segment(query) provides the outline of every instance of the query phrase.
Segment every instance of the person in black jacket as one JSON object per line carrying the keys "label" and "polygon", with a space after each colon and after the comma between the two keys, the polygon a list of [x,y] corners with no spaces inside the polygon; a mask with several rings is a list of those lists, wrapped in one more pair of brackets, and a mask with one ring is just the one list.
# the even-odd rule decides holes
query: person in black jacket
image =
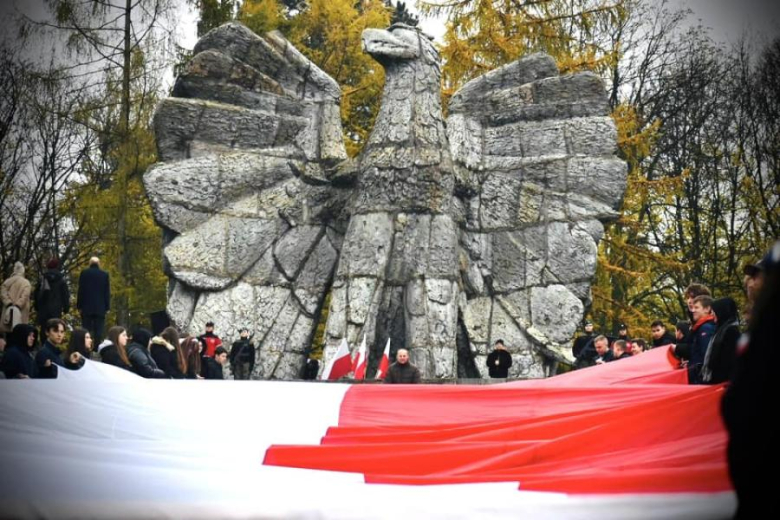
{"label": "person in black jacket", "polygon": [[660,346],[664,346],[676,343],[676,339],[672,334],[668,332],[663,322],[659,320],[655,320],[651,325],[652,347],[655,348]]}
{"label": "person in black jacket", "polygon": [[167,377],[175,379],[185,379],[186,368],[184,356],[179,340],[178,331],[172,327],[167,327],[162,331],[161,335],[152,338],[149,350],[151,355],[158,367],[165,373]]}
{"label": "person in black jacket", "polygon": [[739,328],[738,308],[735,301],[730,298],[721,298],[713,302],[712,311],[716,318],[716,330],[707,348],[699,377],[696,381],[705,384],[715,384],[728,381],[736,360],[737,345],[741,336]]}
{"label": "person in black jacket", "polygon": [[128,370],[132,370],[130,362],[128,358],[126,349],[128,338],[125,328],[120,326],[114,326],[109,329],[106,340],[101,343],[98,348],[101,360],[104,363]]}
{"label": "person in black jacket", "polygon": [[573,344],[572,349],[572,353],[575,358],[579,357],[582,352],[587,345],[592,342],[592,341],[595,336],[593,322],[587,321],[584,326],[584,334],[576,338]]}
{"label": "person in black jacket", "polygon": [[83,327],[90,331],[93,341],[99,343],[103,334],[106,313],[110,310],[110,287],[109,274],[99,268],[99,258],[92,257],[88,268],[80,273],[77,297],[77,307],[81,314]]}
{"label": "person in black jacket", "polygon": [[[58,367],[65,367],[65,362],[61,354],[62,345],[65,337],[65,324],[63,320],[56,318],[52,318],[47,321],[44,326],[46,338],[42,347],[35,357],[35,361],[38,371],[38,378],[57,378]],[[78,352],[74,352],[67,356],[68,364],[73,365],[79,364],[82,358]]]}
{"label": "person in black jacket", "polygon": [[127,356],[134,372],[140,376],[146,378],[166,378],[165,374],[155,363],[148,350],[152,335],[147,329],[142,328],[138,328],[133,331],[131,338],[131,342],[127,348]]}
{"label": "person in black jacket", "polygon": [[249,380],[255,363],[255,349],[250,337],[248,329],[242,328],[240,331],[240,339],[232,344],[231,350],[229,355],[230,363],[234,376],[236,380]]}
{"label": "person in black jacket", "polygon": [[396,360],[389,368],[387,374],[384,379],[384,384],[417,384],[421,382],[421,374],[418,368],[409,361],[409,352],[405,349],[399,349],[396,353]]}
{"label": "person in black jacket", "polygon": [[756,296],[756,303],[750,318],[748,333],[749,340],[738,344],[736,365],[722,400],[721,411],[729,436],[727,450],[729,473],[736,492],[738,506],[735,519],[772,518],[771,510],[777,512],[776,481],[770,477],[776,470],[780,429],[775,412],[778,402],[777,368],[780,364],[780,353],[777,336],[777,318],[780,314],[780,240],[765,257],[766,276],[763,287]]}
{"label": "person in black jacket", "polygon": [[44,273],[39,281],[35,291],[35,298],[34,302],[39,326],[41,326],[41,336],[46,336],[45,326],[48,321],[53,318],[61,318],[63,314],[67,314],[70,309],[70,293],[63,274],[59,269],[59,261],[56,259],[51,259],[47,264],[47,271]]}
{"label": "person in black jacket", "polygon": [[223,366],[227,361],[228,352],[223,346],[218,346],[215,350],[214,357],[205,357],[205,379],[213,379],[220,380],[224,379],[223,370]]}
{"label": "person in black jacket", "polygon": [[9,344],[6,348],[2,363],[2,369],[7,379],[20,378],[34,378],[38,376],[37,368],[33,354],[37,340],[37,333],[36,328],[28,324],[20,323],[14,327],[9,340]]}
{"label": "person in black jacket", "polygon": [[494,343],[494,350],[488,355],[486,363],[488,368],[490,378],[507,378],[509,369],[512,365],[512,359],[504,344],[503,340],[499,339]]}

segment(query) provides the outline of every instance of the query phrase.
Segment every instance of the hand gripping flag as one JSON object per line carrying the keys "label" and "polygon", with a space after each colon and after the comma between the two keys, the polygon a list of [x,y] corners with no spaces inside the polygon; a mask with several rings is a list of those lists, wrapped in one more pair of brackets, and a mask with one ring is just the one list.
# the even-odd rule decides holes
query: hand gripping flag
{"label": "hand gripping flag", "polygon": [[352,366],[352,370],[354,373],[354,380],[361,380],[365,379],[365,376],[367,364],[366,343],[366,337],[365,334],[359,349],[358,353],[353,362]]}
{"label": "hand gripping flag", "polygon": [[379,364],[375,379],[383,379],[387,373],[389,366],[390,339],[390,338],[388,338],[383,354],[382,358]]}
{"label": "hand gripping flag", "polygon": [[348,375],[352,369],[352,362],[346,338],[344,338],[333,358],[329,362],[322,373],[321,380],[337,380],[344,376]]}

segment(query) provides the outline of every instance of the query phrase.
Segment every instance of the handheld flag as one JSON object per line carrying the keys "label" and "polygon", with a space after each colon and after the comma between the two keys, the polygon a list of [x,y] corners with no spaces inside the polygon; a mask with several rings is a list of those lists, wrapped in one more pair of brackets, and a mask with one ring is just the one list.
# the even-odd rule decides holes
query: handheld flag
{"label": "handheld flag", "polygon": [[389,366],[390,339],[390,338],[388,338],[383,354],[382,358],[379,364],[375,379],[382,379],[387,373]]}
{"label": "handheld flag", "polygon": [[346,338],[343,338],[339,347],[333,358],[329,361],[321,376],[321,380],[336,380],[350,373],[352,366],[351,358]]}
{"label": "handheld flag", "polygon": [[365,379],[365,376],[367,364],[366,343],[366,338],[365,333],[363,340],[361,344],[357,355],[353,362],[352,369],[354,373],[354,380],[361,380]]}

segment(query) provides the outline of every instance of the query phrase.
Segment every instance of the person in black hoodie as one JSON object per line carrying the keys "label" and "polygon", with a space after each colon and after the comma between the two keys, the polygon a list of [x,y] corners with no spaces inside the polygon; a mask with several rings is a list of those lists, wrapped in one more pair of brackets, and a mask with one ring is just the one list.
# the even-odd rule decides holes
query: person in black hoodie
{"label": "person in black hoodie", "polygon": [[705,384],[716,384],[728,381],[736,360],[736,352],[741,332],[739,328],[738,308],[735,301],[730,298],[721,298],[713,302],[712,311],[717,321],[716,331],[711,340],[706,351],[698,382]]}
{"label": "person in black hoodie", "polygon": [[39,326],[41,326],[41,335],[46,336],[45,326],[48,321],[53,318],[61,318],[63,314],[67,314],[70,309],[70,293],[63,274],[59,269],[59,261],[56,259],[51,259],[47,264],[47,271],[44,273],[39,281],[35,291],[34,305],[37,312],[37,318]]}
{"label": "person in black hoodie", "polygon": [[150,354],[148,348],[151,341],[152,335],[146,328],[136,328],[133,332],[130,338],[131,342],[127,348],[127,356],[134,372],[140,376],[146,378],[167,378],[166,374],[159,368]]}
{"label": "person in black hoodie", "polygon": [[34,358],[33,353],[37,340],[37,333],[36,328],[28,324],[20,323],[14,327],[9,340],[9,344],[6,348],[2,363],[2,369],[7,379],[20,378],[34,378],[38,376],[38,373]]}
{"label": "person in black hoodie", "polygon": [[512,365],[512,359],[504,344],[503,340],[499,339],[494,343],[494,349],[488,356],[486,362],[488,369],[490,378],[507,378],[509,369]]}

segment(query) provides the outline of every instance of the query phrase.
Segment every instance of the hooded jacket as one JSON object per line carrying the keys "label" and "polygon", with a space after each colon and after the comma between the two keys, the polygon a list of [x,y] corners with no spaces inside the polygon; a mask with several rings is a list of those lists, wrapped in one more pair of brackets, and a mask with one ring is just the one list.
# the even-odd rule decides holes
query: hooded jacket
{"label": "hooded jacket", "polygon": [[741,336],[738,324],[738,309],[735,301],[730,298],[724,298],[713,301],[712,310],[717,320],[717,328],[707,348],[698,382],[706,384],[715,384],[728,381],[736,361],[737,345]]}
{"label": "hooded jacket", "polygon": [[37,333],[35,327],[25,323],[24,323],[15,326],[9,339],[9,344],[5,351],[2,361],[2,369],[7,379],[17,378],[21,375],[25,375],[31,378],[38,378],[38,371],[33,354],[35,342],[32,347],[27,347],[27,339],[30,333],[34,334],[37,341]]}
{"label": "hooded jacket", "polygon": [[[62,272],[56,269],[49,269],[43,274],[42,279],[38,284],[35,295],[35,307],[38,313],[38,323],[43,326],[48,319],[61,317],[63,313],[68,313],[70,309],[70,293]],[[47,285],[49,290],[44,290]]]}
{"label": "hooded jacket", "polygon": [[[3,310],[8,306],[13,305],[19,308],[20,314],[18,318],[17,323],[25,324],[29,322],[31,287],[30,282],[24,277],[25,271],[24,265],[20,262],[15,262],[12,276],[5,280],[0,288],[0,298]],[[10,329],[6,332],[13,332]]]}

